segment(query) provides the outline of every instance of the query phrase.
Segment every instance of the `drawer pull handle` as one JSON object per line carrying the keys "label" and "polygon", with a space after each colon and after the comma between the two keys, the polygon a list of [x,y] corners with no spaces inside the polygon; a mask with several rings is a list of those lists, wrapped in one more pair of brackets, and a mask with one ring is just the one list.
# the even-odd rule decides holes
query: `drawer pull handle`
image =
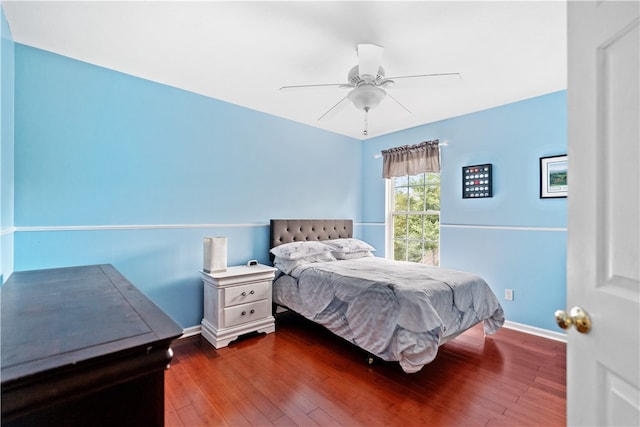
{"label": "drawer pull handle", "polygon": [[250,311],[250,314],[254,314],[255,312],[254,308],[253,310],[252,308]]}
{"label": "drawer pull handle", "polygon": [[[241,294],[242,297],[247,296],[247,293],[243,291]],[[248,293],[252,295],[256,293],[254,292],[256,291],[252,290]]]}
{"label": "drawer pull handle", "polygon": [[246,315],[246,311],[242,311],[241,314],[242,316]]}

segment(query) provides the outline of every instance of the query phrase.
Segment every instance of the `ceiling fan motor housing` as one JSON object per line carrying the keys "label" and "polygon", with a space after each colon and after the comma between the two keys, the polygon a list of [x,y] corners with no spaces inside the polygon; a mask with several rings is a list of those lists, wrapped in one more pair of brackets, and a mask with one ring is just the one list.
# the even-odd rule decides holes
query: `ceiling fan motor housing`
{"label": "ceiling fan motor housing", "polygon": [[380,66],[374,80],[372,76],[367,75],[363,76],[359,76],[359,66],[355,66],[349,71],[348,78],[349,83],[353,85],[354,89],[349,92],[348,97],[355,107],[361,110],[368,111],[378,106],[385,97],[386,93],[383,88],[377,87],[379,83],[384,82],[385,78],[385,70]]}
{"label": "ceiling fan motor housing", "polygon": [[373,76],[365,76],[365,78],[359,75],[359,66],[355,65],[349,72],[347,81],[354,86],[354,87],[365,83],[372,83],[377,84],[382,82],[385,78],[385,72],[382,66],[379,66],[377,74],[374,79]]}

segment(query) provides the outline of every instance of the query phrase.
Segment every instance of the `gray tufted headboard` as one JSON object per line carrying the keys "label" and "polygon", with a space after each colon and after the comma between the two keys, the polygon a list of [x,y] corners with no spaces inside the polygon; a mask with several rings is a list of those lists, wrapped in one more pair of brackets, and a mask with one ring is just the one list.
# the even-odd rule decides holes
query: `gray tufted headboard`
{"label": "gray tufted headboard", "polygon": [[353,221],[349,219],[271,219],[270,224],[270,248],[286,243],[295,241],[324,240],[353,237]]}

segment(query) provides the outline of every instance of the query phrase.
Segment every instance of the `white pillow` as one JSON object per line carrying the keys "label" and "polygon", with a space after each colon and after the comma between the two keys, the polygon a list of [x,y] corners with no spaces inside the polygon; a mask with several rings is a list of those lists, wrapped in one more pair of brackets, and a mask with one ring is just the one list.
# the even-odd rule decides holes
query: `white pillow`
{"label": "white pillow", "polygon": [[284,273],[289,275],[292,271],[292,270],[301,265],[317,262],[335,261],[336,259],[329,251],[324,253],[318,254],[303,258],[295,260],[291,260],[282,258],[276,256],[274,259],[274,266]]}
{"label": "white pillow", "polygon": [[327,253],[332,251],[332,248],[318,241],[300,241],[298,242],[292,242],[280,245],[273,248],[269,251],[275,256],[287,260],[296,260],[320,254]]}
{"label": "white pillow", "polygon": [[322,242],[331,247],[331,251],[335,253],[347,253],[367,251],[370,252],[375,251],[375,248],[363,241],[355,238],[342,238],[340,239],[326,240]]}
{"label": "white pillow", "polygon": [[346,253],[338,252],[332,252],[332,253],[335,257],[338,260],[345,260],[361,258],[366,257],[370,257],[374,256],[372,252],[368,251],[359,251],[355,252]]}

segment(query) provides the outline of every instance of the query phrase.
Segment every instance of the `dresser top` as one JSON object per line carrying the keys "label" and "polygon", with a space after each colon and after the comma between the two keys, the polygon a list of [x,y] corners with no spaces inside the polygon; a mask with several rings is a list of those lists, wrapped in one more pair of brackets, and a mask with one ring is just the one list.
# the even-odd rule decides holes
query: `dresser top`
{"label": "dresser top", "polygon": [[37,373],[78,363],[138,347],[148,347],[163,342],[169,342],[182,334],[182,328],[145,296],[111,265],[94,265],[19,272],[14,272],[1,289],[1,374],[3,383]]}

